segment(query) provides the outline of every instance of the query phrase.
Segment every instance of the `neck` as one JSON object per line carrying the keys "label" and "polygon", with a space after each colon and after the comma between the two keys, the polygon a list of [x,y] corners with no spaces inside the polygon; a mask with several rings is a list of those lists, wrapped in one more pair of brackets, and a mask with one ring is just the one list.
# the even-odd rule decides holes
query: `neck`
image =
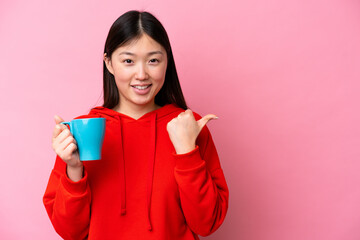
{"label": "neck", "polygon": [[126,115],[132,118],[137,119],[149,112],[153,111],[161,107],[157,105],[153,102],[145,105],[131,104],[123,104],[119,103],[113,110]]}

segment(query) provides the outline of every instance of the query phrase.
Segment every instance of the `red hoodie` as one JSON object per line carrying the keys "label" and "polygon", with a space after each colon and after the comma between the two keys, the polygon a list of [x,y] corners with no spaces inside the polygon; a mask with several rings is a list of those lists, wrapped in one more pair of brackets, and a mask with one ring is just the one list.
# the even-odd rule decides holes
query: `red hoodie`
{"label": "red hoodie", "polygon": [[[172,240],[179,239],[199,239],[197,235],[206,236],[215,231],[222,223],[227,212],[229,192],[212,138],[207,127],[203,128],[196,141],[196,147],[192,152],[177,155],[166,129],[167,123],[184,110],[171,103],[144,115],[137,120],[108,108],[100,107],[93,108],[88,115],[84,115],[76,118],[106,117],[106,131],[102,151],[102,159],[97,161],[84,161],[84,176],[79,182],[74,182],[67,177],[66,170],[66,165],[58,155],[54,167],[51,173],[47,188],[43,198],[44,204],[51,221],[57,233],[65,239],[113,240],[118,239],[154,239],[158,240],[167,239]],[[198,114],[194,113],[196,121],[201,118]]]}

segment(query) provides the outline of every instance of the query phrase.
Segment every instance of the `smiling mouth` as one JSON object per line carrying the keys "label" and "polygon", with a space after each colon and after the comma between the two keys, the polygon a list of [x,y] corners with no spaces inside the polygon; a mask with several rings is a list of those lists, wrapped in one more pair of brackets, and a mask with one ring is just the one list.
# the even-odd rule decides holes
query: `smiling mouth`
{"label": "smiling mouth", "polygon": [[147,85],[131,85],[131,87],[141,90],[143,90],[148,88],[153,85],[151,84]]}

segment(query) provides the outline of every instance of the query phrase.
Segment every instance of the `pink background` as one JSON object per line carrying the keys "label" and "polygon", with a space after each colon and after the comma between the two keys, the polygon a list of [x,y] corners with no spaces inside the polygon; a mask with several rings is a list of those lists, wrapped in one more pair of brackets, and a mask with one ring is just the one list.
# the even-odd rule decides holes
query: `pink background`
{"label": "pink background", "polygon": [[355,0],[318,0],[176,1],[163,0],[101,1],[30,1],[2,0],[0,4],[0,98],[1,108],[0,239],[60,239],[53,229],[42,204],[42,197],[56,156],[51,147],[51,134],[54,126],[53,115],[58,114],[67,120],[87,112],[91,107],[102,104],[102,53],[106,35],[113,21],[123,13],[131,9],[148,10],[158,17],[168,31],[182,87],[190,107],[199,114],[216,113],[220,118],[208,124],[216,143],[230,191],[230,204],[227,217],[221,228],[208,239],[285,240],[360,240],[360,146],[359,108],[360,94],[360,2]]}

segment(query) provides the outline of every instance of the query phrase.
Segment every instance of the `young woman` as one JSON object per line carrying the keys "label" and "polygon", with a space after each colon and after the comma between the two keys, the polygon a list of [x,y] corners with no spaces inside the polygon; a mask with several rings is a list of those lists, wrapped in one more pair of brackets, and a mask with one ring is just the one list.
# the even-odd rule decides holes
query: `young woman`
{"label": "young woman", "polygon": [[55,115],[56,124],[53,133],[52,146],[57,155],[56,159],[43,200],[46,210],[57,233],[65,239],[101,239],[157,239],[199,239],[198,235],[206,236],[212,233],[223,223],[228,207],[228,189],[214,144],[209,131],[205,124],[216,116],[212,114],[201,117],[187,108],[180,86],[169,40],[166,31],[158,20],[148,12],[129,11],[118,18],[111,27],[105,44],[103,77],[104,97],[104,104],[77,118],[106,117],[106,131],[102,151],[102,159],[97,161],[80,161],[75,140],[66,126],[59,123],[64,120]]}

